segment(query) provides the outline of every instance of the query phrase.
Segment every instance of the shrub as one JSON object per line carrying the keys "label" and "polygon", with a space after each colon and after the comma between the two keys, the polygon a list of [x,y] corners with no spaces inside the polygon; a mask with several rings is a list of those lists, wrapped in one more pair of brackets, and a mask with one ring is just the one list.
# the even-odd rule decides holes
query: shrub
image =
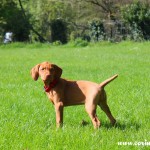
{"label": "shrub", "polygon": [[79,31],[77,30],[75,31],[73,31],[71,32],[69,37],[70,41],[75,41],[75,39],[77,39],[80,35]]}
{"label": "shrub", "polygon": [[130,28],[131,35],[131,39],[135,40],[139,40],[143,39],[148,40],[150,39],[150,27],[149,29],[150,21],[150,7],[148,3],[144,3],[137,1],[139,2],[136,2],[130,5],[125,6],[122,10],[122,16],[126,23],[127,22],[129,24]]}
{"label": "shrub", "polygon": [[76,47],[84,47],[88,45],[88,42],[87,41],[80,38],[77,38],[74,42],[74,44],[72,44]]}
{"label": "shrub", "polygon": [[90,32],[90,36],[93,41],[100,41],[104,40],[105,33],[104,32],[104,27],[102,22],[98,20],[93,20],[93,21],[89,23]]}
{"label": "shrub", "polygon": [[141,41],[145,38],[144,37],[143,33],[140,27],[135,23],[133,23],[132,26],[129,27],[130,31],[131,34],[128,36],[128,38],[133,40],[136,41]]}
{"label": "shrub", "polygon": [[55,47],[56,46],[62,45],[61,41],[56,41],[52,43]]}
{"label": "shrub", "polygon": [[[27,15],[26,20],[24,20],[24,18],[22,14],[22,11],[18,8],[16,3],[13,1],[2,1],[0,4],[0,34],[2,37],[4,33],[8,31],[14,32],[13,33],[13,39],[16,41],[27,41],[29,38],[29,33],[30,29],[29,22],[28,24],[30,18],[30,14]],[[3,34],[1,33],[4,32]]]}
{"label": "shrub", "polygon": [[67,43],[67,25],[64,21],[60,19],[56,19],[56,20],[51,21],[51,36],[52,42],[59,41],[63,44]]}

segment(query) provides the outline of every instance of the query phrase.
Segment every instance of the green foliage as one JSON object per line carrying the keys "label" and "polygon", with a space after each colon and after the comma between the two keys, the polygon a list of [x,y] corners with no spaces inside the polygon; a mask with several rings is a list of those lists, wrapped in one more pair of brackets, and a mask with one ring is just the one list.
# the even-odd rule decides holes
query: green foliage
{"label": "green foliage", "polygon": [[[63,20],[63,23],[66,22],[68,23],[74,19],[74,12],[72,8],[70,3],[59,0],[58,1],[54,0],[35,0],[37,1],[30,0],[25,6],[25,8],[26,12],[30,12],[32,13],[32,17],[30,20],[30,21],[33,25],[37,31],[39,31],[42,35],[44,37],[49,41],[52,42],[56,40],[60,40],[61,41],[59,38],[53,39],[49,38],[52,36],[53,37],[52,33],[51,32],[51,25],[58,20]],[[62,24],[61,26],[60,24],[60,22],[59,21],[58,23],[62,29]],[[63,43],[67,41],[65,40],[61,42]],[[59,30],[58,32],[61,30],[60,28]],[[32,35],[33,37],[35,36],[33,35]],[[64,24],[63,25],[64,27]]]}
{"label": "green foliage", "polygon": [[93,41],[100,41],[104,40],[104,36],[105,36],[103,23],[99,20],[94,20],[89,23],[90,32],[90,36]]}
{"label": "green foliage", "polygon": [[[0,26],[1,24],[0,30],[3,32],[0,32],[4,34],[4,32],[8,31],[8,30],[13,32],[14,38],[15,40],[20,41],[24,41],[28,39],[29,31],[29,26],[28,22],[27,22],[25,21],[21,11],[17,6],[17,5],[14,1],[10,0],[6,1],[3,1],[0,5]],[[27,21],[28,21],[29,17],[29,14],[27,17]]]}
{"label": "green foliage", "polygon": [[[26,16],[26,19],[24,19],[24,15],[22,13],[21,8],[19,4],[19,0],[1,0],[0,5],[0,41],[2,41],[3,35],[7,30],[12,30],[14,37],[16,41],[24,41],[28,40],[34,42],[40,41],[43,38],[50,42],[57,41],[61,41],[61,43],[65,43],[69,40],[74,40],[79,37],[89,40],[89,36],[92,41],[100,41],[111,37],[112,34],[107,34],[107,29],[104,30],[103,22],[111,21],[122,22],[120,14],[120,7],[126,4],[130,4],[123,9],[123,17],[125,21],[130,25],[130,34],[126,25],[124,31],[129,33],[130,39],[139,40],[143,40],[143,38],[147,40],[150,39],[150,30],[149,26],[150,22],[150,11],[149,7],[150,2],[145,0],[131,4],[131,1],[125,1],[111,0],[107,1],[101,0],[43,0],[20,0],[24,8]],[[62,25],[60,25],[59,31],[55,33],[59,36],[55,38],[54,28],[51,33],[51,24],[53,24],[54,20],[63,20],[67,25],[67,31],[63,40],[60,40],[60,33]],[[116,37],[117,37],[118,32],[115,27],[111,33]],[[93,20],[93,18],[97,18],[97,20]],[[36,30],[31,30],[32,28]],[[37,33],[38,31],[39,35]]]}
{"label": "green foliage", "polygon": [[56,46],[62,45],[61,41],[56,41],[52,43],[55,47]]}
{"label": "green foliage", "polygon": [[80,31],[79,30],[74,30],[76,31],[72,31],[70,34],[69,39],[71,41],[75,41],[77,38],[82,37],[84,36],[80,33]]}
{"label": "green foliage", "polygon": [[122,10],[122,14],[123,18],[125,21],[126,22],[130,25],[131,33],[131,38],[135,40],[137,40],[146,39],[146,40],[150,39],[150,27],[149,29],[150,21],[150,5],[147,3],[143,3],[139,1],[136,2],[130,5],[125,6]]}
{"label": "green foliage", "polygon": [[131,33],[130,34],[128,37],[128,38],[133,40],[136,41],[140,41],[144,40],[144,36],[142,31],[140,27],[134,22],[133,22],[129,28]]}
{"label": "green foliage", "polygon": [[73,47],[84,47],[88,45],[88,42],[87,41],[82,39],[83,38],[76,38],[75,40],[71,42],[71,45],[73,45]]}
{"label": "green foliage", "polygon": [[67,43],[67,25],[64,21],[60,19],[55,19],[57,20],[52,20],[51,23],[51,38],[52,42],[59,41],[64,44]]}

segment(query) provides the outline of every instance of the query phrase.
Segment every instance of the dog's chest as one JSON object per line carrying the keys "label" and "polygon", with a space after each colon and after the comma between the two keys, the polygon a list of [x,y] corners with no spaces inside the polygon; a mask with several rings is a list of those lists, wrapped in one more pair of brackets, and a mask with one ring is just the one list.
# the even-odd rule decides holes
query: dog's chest
{"label": "dog's chest", "polygon": [[51,102],[54,103],[54,100],[56,96],[56,92],[55,91],[51,91],[47,93],[47,95]]}

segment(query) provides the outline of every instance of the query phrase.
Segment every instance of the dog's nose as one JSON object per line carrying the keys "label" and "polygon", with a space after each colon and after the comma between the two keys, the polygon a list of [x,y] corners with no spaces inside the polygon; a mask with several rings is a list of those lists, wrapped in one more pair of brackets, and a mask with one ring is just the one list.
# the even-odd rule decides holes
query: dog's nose
{"label": "dog's nose", "polygon": [[51,76],[52,75],[48,74],[47,73],[46,78],[50,78]]}

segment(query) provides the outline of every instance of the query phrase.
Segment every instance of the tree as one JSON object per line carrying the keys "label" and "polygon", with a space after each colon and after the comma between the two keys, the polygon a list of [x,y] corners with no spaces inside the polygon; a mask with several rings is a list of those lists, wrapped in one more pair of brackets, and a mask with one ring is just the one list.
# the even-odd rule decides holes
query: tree
{"label": "tree", "polygon": [[143,38],[147,40],[150,39],[150,26],[149,28],[150,24],[150,7],[149,3],[143,3],[139,1],[137,2],[136,2],[130,5],[125,6],[122,11],[122,15],[124,20],[130,25],[131,30],[132,38],[135,40]]}
{"label": "tree", "polygon": [[116,4],[116,1],[112,0],[84,0],[87,2],[97,6],[100,8],[101,8],[101,12],[104,14],[107,19],[111,19],[111,20],[115,19],[116,14],[119,8]]}
{"label": "tree", "polygon": [[[29,31],[29,25],[25,22],[24,21],[22,13],[18,8],[16,3],[12,0],[6,0],[8,1],[3,0],[1,4],[0,5],[0,17],[1,27],[3,31],[3,33],[9,30],[11,30],[12,31],[14,35],[14,39],[18,41],[24,41],[28,39]],[[30,16],[27,16],[27,18],[28,20]]]}
{"label": "tree", "polygon": [[66,23],[62,20],[61,19],[57,19],[52,21],[51,22],[51,36],[52,42],[59,41],[63,44],[67,43],[67,27]]}
{"label": "tree", "polygon": [[91,34],[91,39],[94,41],[99,41],[104,40],[105,32],[104,34],[105,30],[104,32],[104,26],[102,22],[98,20],[93,20],[90,24],[90,34],[91,32],[90,36]]}
{"label": "tree", "polygon": [[[24,8],[25,8],[25,12],[29,12],[28,11],[33,15],[30,20],[31,24],[33,24],[34,28],[39,32],[40,32],[42,36],[46,39],[51,42],[51,23],[55,20],[59,19],[64,21],[65,22],[70,22],[74,19],[74,15],[73,10],[70,3],[71,2],[59,0],[55,1],[57,0],[35,0],[37,1],[30,0]],[[34,8],[33,6],[34,4]]]}
{"label": "tree", "polygon": [[[31,30],[38,36],[40,41],[42,42],[46,42],[46,38],[45,40],[33,27],[30,23],[28,18],[25,13],[24,8],[23,8],[21,0],[18,0],[19,2],[20,7],[22,11],[22,14],[24,18],[24,20],[26,23],[27,25],[28,23],[28,26],[30,29]],[[28,34],[28,36],[29,36],[29,35]]]}

